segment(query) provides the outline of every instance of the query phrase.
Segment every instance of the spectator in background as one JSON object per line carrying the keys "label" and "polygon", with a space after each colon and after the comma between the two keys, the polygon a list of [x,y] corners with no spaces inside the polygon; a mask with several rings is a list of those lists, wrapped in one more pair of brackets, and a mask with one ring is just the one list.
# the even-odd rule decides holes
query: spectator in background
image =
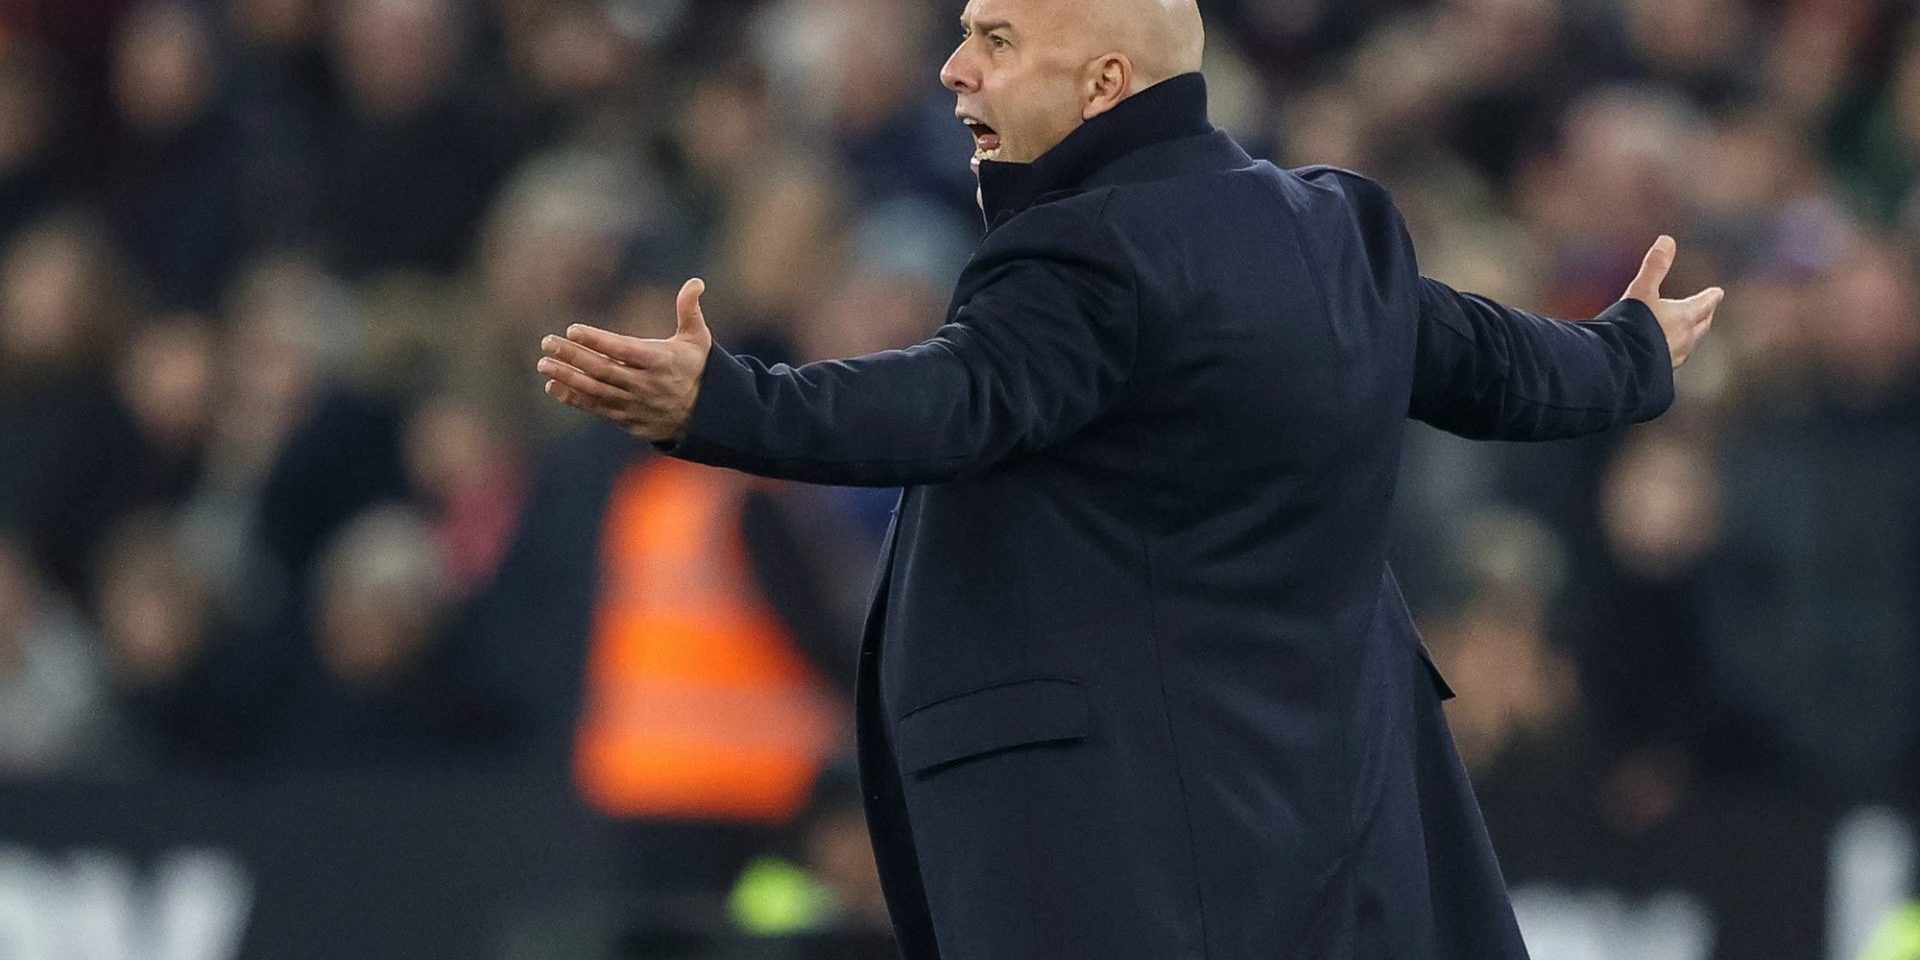
{"label": "spectator in background", "polygon": [[174,0],[160,0],[137,7],[120,26],[113,66],[113,103],[123,131],[113,174],[111,215],[120,246],[140,269],[160,305],[204,310],[215,306],[240,262],[244,229],[245,154],[237,125],[222,96],[223,78],[209,24],[199,12]]}
{"label": "spectator in background", "polygon": [[0,256],[0,450],[4,450],[8,468],[0,472],[0,520],[19,531],[41,571],[63,592],[83,598],[89,591],[91,554],[116,509],[110,492],[121,484],[133,434],[113,400],[113,350],[132,318],[132,288],[105,237],[85,219],[65,217],[38,224],[15,238]]}
{"label": "spectator in background", "polygon": [[270,651],[243,640],[208,579],[188,554],[177,524],[163,514],[134,514],[117,524],[105,544],[98,563],[97,614],[101,647],[110,670],[115,723],[104,746],[104,769],[131,775],[230,773],[248,768],[258,748],[262,722],[278,688]]}
{"label": "spectator in background", "polygon": [[[1594,735],[1610,728],[1594,725],[1614,718],[1591,707],[1578,662],[1551,639],[1549,614],[1566,573],[1567,560],[1555,535],[1533,516],[1495,511],[1482,513],[1465,524],[1459,554],[1467,559],[1467,593],[1451,616],[1429,621],[1423,628],[1448,679],[1464,696],[1448,704],[1448,719],[1486,809],[1490,831],[1527,839],[1523,846],[1504,857],[1523,875],[1536,871],[1590,826],[1601,826],[1614,836],[1638,835],[1668,822],[1690,798],[1693,784],[1685,755],[1657,748],[1630,754]],[[1639,643],[1656,641],[1629,635],[1635,623],[1612,635],[1625,647],[1595,654],[1600,658],[1632,658]],[[1663,678],[1639,677],[1657,688]]]}
{"label": "spectator in background", "polygon": [[112,53],[112,37],[134,0],[13,0],[0,6],[0,43],[28,45],[57,60],[61,112],[60,121],[69,187],[92,185],[103,172],[111,156],[114,135],[108,78]]}
{"label": "spectator in background", "polygon": [[1491,183],[1506,187],[1518,158],[1551,133],[1556,118],[1587,75],[1587,64],[1569,64],[1563,57],[1572,13],[1566,5],[1548,0],[1456,0],[1439,10],[1436,26],[1444,36],[1438,47],[1448,52],[1444,68],[1454,75],[1448,83],[1457,91],[1458,103],[1453,121],[1442,133],[1451,149]]}
{"label": "spectator in background", "polygon": [[848,232],[848,264],[824,299],[794,325],[794,350],[803,362],[849,356],[911,345],[928,336],[937,324],[928,318],[937,316],[977,238],[971,224],[926,201],[907,197],[868,205]]}
{"label": "spectator in background", "polygon": [[[339,372],[360,345],[362,323],[352,294],[311,259],[295,256],[266,257],[246,266],[230,295],[216,364],[222,373],[201,481],[181,505],[195,549],[220,591],[253,629],[279,618],[294,591],[288,573],[310,548],[308,538],[321,539],[353,509],[331,510],[330,500],[302,501],[282,489],[294,481],[274,475],[296,433],[323,414],[323,401],[341,388]],[[362,490],[328,487],[332,496],[368,497]],[[320,471],[316,484],[335,483],[338,470]]]}
{"label": "spectator in background", "polygon": [[93,641],[79,616],[64,599],[39,582],[29,558],[17,543],[0,533],[0,777],[41,776],[79,771],[95,758],[106,713],[106,681]]}
{"label": "spectator in background", "polygon": [[491,585],[520,516],[526,483],[519,455],[500,423],[475,404],[450,396],[437,396],[415,408],[404,429],[403,448],[410,488],[423,507],[439,550],[450,596],[462,602]]}
{"label": "spectator in background", "polygon": [[270,249],[314,244],[323,186],[321,166],[325,137],[345,108],[324,42],[327,8],[318,0],[226,0],[227,19],[236,40],[227,55],[228,94],[236,127],[245,147],[242,188],[250,233],[248,243]]}
{"label": "spectator in background", "polygon": [[1574,729],[1581,706],[1574,664],[1551,644],[1546,634],[1548,613],[1565,571],[1566,560],[1556,536],[1535,517],[1507,511],[1482,511],[1464,523],[1455,553],[1466,561],[1464,596],[1450,615],[1422,623],[1422,630],[1451,685],[1469,694],[1449,703],[1448,718],[1463,761],[1478,780],[1497,779],[1501,770],[1540,761],[1555,762]]}
{"label": "spectator in background", "polygon": [[50,214],[56,199],[56,165],[59,113],[52,61],[29,45],[0,43],[0,245],[31,223]]}
{"label": "spectator in background", "polygon": [[700,73],[690,81],[690,88],[673,117],[671,132],[680,163],[684,166],[684,187],[703,211],[702,220],[711,219],[730,194],[740,191],[758,174],[766,145],[774,141],[774,104],[767,77],[750,61],[736,61]]}
{"label": "spectator in background", "polygon": [[1568,617],[1568,623],[1585,628],[1572,642],[1601,728],[1621,741],[1607,746],[1616,750],[1671,743],[1688,744],[1697,736],[1714,697],[1701,627],[1699,577],[1721,538],[1721,480],[1698,454],[1699,446],[1679,437],[1644,437],[1620,451],[1602,482],[1601,522],[1608,548],[1605,577],[1595,584],[1588,580],[1591,608]]}
{"label": "spectator in background", "polygon": [[252,278],[240,306],[241,319],[252,342],[270,349],[262,362],[236,356],[247,392],[264,404],[236,419],[259,418],[243,428],[258,431],[255,439],[270,439],[271,456],[255,483],[251,532],[285,592],[275,598],[298,608],[278,616],[304,619],[303,605],[317,554],[345,523],[378,502],[405,498],[409,492],[402,443],[407,401],[387,384],[371,383],[355,366],[368,351],[360,301],[314,263],[298,259],[278,262]]}
{"label": "spectator in background", "polygon": [[1920,529],[1920,484],[1920,333],[1912,311],[1915,283],[1909,259],[1891,255],[1882,240],[1822,221],[1803,209],[1804,221],[1787,220],[1770,266],[1789,295],[1766,318],[1765,343],[1778,371],[1797,372],[1755,386],[1767,393],[1739,410],[1726,442],[1728,562],[1719,565],[1709,593],[1711,650],[1715,666],[1740,698],[1737,706],[1778,726],[1795,766],[1841,798],[1889,800],[1909,779],[1903,767],[1916,736],[1910,693],[1920,681]]}
{"label": "spectator in background", "polygon": [[472,27],[452,0],[345,0],[336,11],[331,50],[348,109],[327,137],[322,211],[323,237],[331,262],[355,278],[401,268],[448,276],[466,260],[487,201],[525,147],[513,118],[483,96],[470,68]]}
{"label": "spectator in background", "polygon": [[1854,201],[1877,223],[1905,222],[1911,228],[1916,204],[1914,189],[1915,176],[1920,173],[1920,27],[1909,24],[1899,37],[1892,74],[1862,116],[1841,130],[1836,157],[1838,172]]}
{"label": "spectator in background", "polygon": [[296,606],[301,606],[320,550],[348,521],[376,503],[405,497],[408,491],[401,440],[404,413],[391,398],[370,394],[338,380],[328,383],[286,437],[259,489],[254,530]]}
{"label": "spectator in background", "polygon": [[721,285],[735,301],[727,314],[736,318],[732,339],[749,341],[776,359],[792,358],[795,321],[815,311],[829,292],[830,281],[844,270],[846,251],[844,241],[848,202],[834,178],[816,161],[795,152],[763,159],[753,179],[740,187],[722,218],[715,252],[715,273],[728,279]]}
{"label": "spectator in background", "polygon": [[322,0],[225,0],[226,20],[237,35],[238,46],[249,54],[271,58],[292,55],[308,61],[303,72],[316,79],[323,70],[311,57],[318,53],[317,44],[321,36],[327,11]]}
{"label": "spectator in background", "polygon": [[[165,472],[191,474],[205,446],[216,403],[215,391],[216,335],[207,319],[191,313],[155,317],[135,333],[117,368],[121,399]],[[179,489],[176,481],[162,485]]]}
{"label": "spectator in background", "polygon": [[1842,256],[1817,290],[1813,302],[1828,305],[1821,314],[1806,316],[1806,332],[1822,392],[1823,419],[1846,421],[1857,419],[1893,425],[1920,420],[1920,325],[1911,310],[1920,291],[1912,263],[1880,237],[1863,237]]}
{"label": "spectator in background", "polygon": [[1718,269],[1751,272],[1764,253],[1781,210],[1821,194],[1825,174],[1808,141],[1773,109],[1758,104],[1714,117],[1698,145],[1698,163],[1690,165],[1684,190],[1697,206],[1695,230],[1718,261]]}
{"label": "spectator in background", "polygon": [[1840,0],[1794,0],[1771,12],[1770,22],[1752,24],[1748,47],[1764,47],[1764,30],[1776,31],[1764,64],[1763,86],[1788,129],[1812,135],[1817,143],[1851,109],[1849,102],[1862,89],[1876,84],[1875,73],[1885,67],[1885,32],[1896,12],[1893,6]]}
{"label": "spectator in background", "polygon": [[302,770],[394,769],[485,759],[507,734],[509,721],[500,692],[500,676],[458,628],[456,586],[449,576],[431,527],[414,509],[389,502],[371,508],[348,523],[330,540],[315,566],[309,617],[293,627],[302,639],[288,696],[277,715],[271,752],[275,763]]}
{"label": "spectator in background", "polygon": [[927,44],[929,24],[922,10],[891,0],[827,0],[823,2],[771,4],[756,26],[756,54],[768,66],[780,116],[802,122],[821,145],[831,150],[849,193],[878,201],[912,198],[939,204],[972,221],[979,215],[970,198],[975,185],[970,171],[950,158],[967,155],[966,129],[953,122],[951,98],[925,70],[921,53]]}
{"label": "spectator in background", "polygon": [[[395,352],[413,361],[400,365],[396,385],[448,391],[480,403],[516,442],[539,446],[570,433],[574,425],[528,397],[524,355],[525,337],[554,324],[613,322],[625,294],[629,250],[638,242],[669,253],[677,215],[643,174],[620,154],[573,148],[540,154],[522,164],[502,187],[483,223],[477,261],[469,276],[449,291],[416,291],[414,303],[392,300],[379,304],[390,336],[403,342]],[[462,331],[450,348],[445,345],[449,326]]]}
{"label": "spectator in background", "polygon": [[1697,103],[1712,107],[1727,105],[1759,87],[1759,59],[1749,55],[1758,28],[1749,6],[1734,0],[1626,0],[1620,5],[1626,42],[1621,50],[1636,77],[1673,89]]}
{"label": "spectator in background", "polygon": [[673,15],[670,4],[624,5],[586,0],[562,0],[558,2],[500,3],[501,59],[527,89],[535,122],[545,140],[561,140],[607,148],[631,147],[636,133],[649,130],[660,94],[654,63],[657,53],[651,46],[664,26],[656,21]]}
{"label": "spectator in background", "polygon": [[1757,719],[1731,707],[1725,678],[1717,668],[1708,629],[1712,567],[1727,560],[1723,544],[1725,481],[1715,461],[1701,453],[1701,442],[1670,430],[1644,434],[1627,443],[1610,464],[1601,486],[1600,513],[1603,549],[1583,581],[1582,600],[1564,614],[1562,633],[1578,666],[1592,727],[1588,736],[1597,755],[1612,767],[1615,779],[1630,778],[1668,793],[1682,792],[1697,778],[1715,778],[1717,788],[1772,775],[1779,763],[1777,738]]}
{"label": "spectator in background", "polygon": [[802,488],[758,483],[636,451],[622,433],[594,428],[551,454],[528,499],[529,508],[494,589],[483,598],[473,619],[484,644],[514,651],[522,692],[537,723],[528,745],[540,755],[569,757],[569,777],[587,804],[612,822],[611,845],[621,851],[624,886],[656,896],[716,899],[801,810],[816,772],[842,741],[854,675],[852,578],[840,576],[853,525],[830,497]]}
{"label": "spectator in background", "polygon": [[[1638,259],[1635,240],[1653,224],[1667,223],[1680,195],[1689,128],[1697,119],[1689,102],[1659,88],[1598,89],[1575,100],[1564,114],[1556,150],[1528,155],[1515,182],[1523,223],[1556,251],[1543,289],[1548,293],[1553,316],[1581,316],[1612,301],[1620,283],[1634,274]],[[1676,276],[1675,283],[1690,282],[1688,277]]]}
{"label": "spectator in background", "polygon": [[723,472],[644,455],[623,469],[604,508],[594,582],[600,583],[588,645],[574,764],[574,778],[587,804],[623,823],[635,887],[658,894],[717,894],[800,808],[822,764],[844,741],[854,669],[851,622],[837,618],[819,571],[818,548],[800,535],[794,517],[819,508],[820,498],[794,488],[754,484]]}

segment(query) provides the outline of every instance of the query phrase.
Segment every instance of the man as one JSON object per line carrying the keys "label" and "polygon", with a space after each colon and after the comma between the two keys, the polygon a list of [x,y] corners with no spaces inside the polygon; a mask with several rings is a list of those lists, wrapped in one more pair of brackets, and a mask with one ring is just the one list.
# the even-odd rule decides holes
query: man
{"label": "man", "polygon": [[1676,250],[1662,237],[1623,301],[1587,324],[1548,321],[1421,279],[1405,232],[1385,191],[1355,175],[1322,167],[1287,173],[1252,159],[1206,119],[1201,20],[1192,0],[972,0],[963,17],[965,38],[941,74],[977,140],[981,203],[991,230],[959,282],[945,325],[924,344],[846,361],[773,368],[713,346],[699,309],[700,280],[683,288],[675,337],[643,342],[581,327],[544,341],[548,392],[680,457],[773,476],[836,484],[905,485],[864,637],[859,740],[870,823],[902,953],[911,960],[1231,960],[1524,957],[1506,892],[1440,711],[1444,685],[1428,665],[1383,555],[1405,417],[1474,437],[1545,440],[1657,417],[1672,400],[1672,371],[1708,326],[1721,291],[1669,302],[1657,292]]}

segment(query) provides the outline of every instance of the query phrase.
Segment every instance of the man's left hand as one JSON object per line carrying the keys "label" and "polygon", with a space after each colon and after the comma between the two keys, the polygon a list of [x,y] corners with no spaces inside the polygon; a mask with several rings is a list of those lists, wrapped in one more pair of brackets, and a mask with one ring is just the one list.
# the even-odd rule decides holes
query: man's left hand
{"label": "man's left hand", "polygon": [[1639,300],[1652,312],[1667,338],[1672,367],[1677,369],[1683,365],[1697,344],[1711,327],[1717,308],[1725,298],[1725,291],[1717,287],[1709,288],[1686,299],[1674,300],[1662,298],[1661,287],[1673,265],[1677,252],[1677,244],[1673,237],[1662,234],[1645,256],[1640,272],[1629,286],[1623,298]]}
{"label": "man's left hand", "polygon": [[608,419],[646,442],[676,442],[683,439],[696,401],[712,341],[699,302],[705,288],[704,281],[695,278],[684,285],[677,298],[678,329],[672,339],[658,340],[627,337],[585,325],[571,325],[565,338],[549,335],[542,340],[543,357],[536,368],[548,378],[546,393],[558,401]]}

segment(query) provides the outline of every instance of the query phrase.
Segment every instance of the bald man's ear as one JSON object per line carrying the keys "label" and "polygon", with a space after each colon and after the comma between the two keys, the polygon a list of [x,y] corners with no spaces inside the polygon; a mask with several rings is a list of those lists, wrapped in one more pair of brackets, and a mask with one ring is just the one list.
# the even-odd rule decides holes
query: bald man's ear
{"label": "bald man's ear", "polygon": [[1133,66],[1126,54],[1110,53],[1089,64],[1084,90],[1083,120],[1090,120],[1110,110],[1132,93]]}

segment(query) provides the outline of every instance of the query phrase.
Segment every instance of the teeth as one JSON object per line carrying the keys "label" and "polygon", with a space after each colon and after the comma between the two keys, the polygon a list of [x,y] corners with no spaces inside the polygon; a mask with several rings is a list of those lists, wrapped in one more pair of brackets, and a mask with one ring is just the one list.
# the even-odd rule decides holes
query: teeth
{"label": "teeth", "polygon": [[[967,126],[977,141],[983,141],[989,138],[999,139],[997,133],[993,133],[984,123],[973,117],[962,115],[958,117],[963,124]],[[976,165],[980,162],[997,160],[1002,148],[997,146],[991,151],[977,146],[972,159]]]}

